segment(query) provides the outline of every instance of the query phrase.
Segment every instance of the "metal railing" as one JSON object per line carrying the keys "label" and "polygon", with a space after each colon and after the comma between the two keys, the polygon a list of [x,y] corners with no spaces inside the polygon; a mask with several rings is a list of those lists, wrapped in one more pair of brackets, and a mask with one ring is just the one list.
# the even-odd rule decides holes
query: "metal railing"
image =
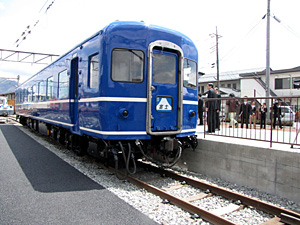
{"label": "metal railing", "polygon": [[[300,96],[288,96],[286,97],[279,97],[257,98],[250,97],[244,98],[228,97],[230,98],[212,98],[204,100],[204,111],[203,115],[204,125],[204,135],[214,135],[263,141],[270,143],[270,147],[272,147],[272,143],[290,144],[292,148],[295,145],[300,145],[300,134],[298,134],[300,129]],[[207,106],[212,107],[207,111],[205,110]],[[209,117],[215,120],[213,124],[211,119],[207,120]],[[263,110],[264,102],[267,110]],[[249,106],[242,106],[247,102]],[[250,112],[245,108],[250,107]],[[267,111],[265,115],[263,111]]]}

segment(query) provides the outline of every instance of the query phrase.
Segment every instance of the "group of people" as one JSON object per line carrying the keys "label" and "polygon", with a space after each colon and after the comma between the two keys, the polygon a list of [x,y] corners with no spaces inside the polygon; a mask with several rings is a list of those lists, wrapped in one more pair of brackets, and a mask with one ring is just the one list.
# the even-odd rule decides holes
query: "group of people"
{"label": "group of people", "polygon": [[[229,95],[230,99],[226,100],[226,105],[228,108],[228,114],[230,119],[230,123],[229,127],[238,127],[238,123],[236,119],[236,114],[238,111],[238,115],[241,120],[241,128],[243,128],[245,123],[247,129],[248,129],[250,120],[250,130],[252,127],[252,122],[255,129],[256,125],[256,119],[259,112],[260,116],[260,129],[266,129],[266,119],[268,110],[265,102],[257,111],[255,101],[252,101],[250,105],[248,102],[247,96],[244,97],[244,101],[241,105],[232,93]],[[208,91],[207,94],[207,99],[204,106],[204,104],[201,94],[199,94],[198,99],[198,116],[200,123],[197,125],[203,125],[203,112],[206,111],[207,113],[207,117],[208,133],[214,133],[216,129],[219,130],[220,128],[220,123],[219,114],[221,110],[221,96],[217,87],[214,88],[214,84],[210,83],[207,86]],[[276,124],[278,120],[279,128],[282,129],[281,116],[281,101],[276,101],[273,107],[273,128],[275,129]],[[219,98],[216,100],[209,100],[213,98]]]}
{"label": "group of people", "polygon": [[[251,102],[251,104],[249,103],[248,102],[247,96],[244,97],[244,102],[241,104],[239,112],[239,116],[241,119],[241,128],[245,127],[244,126],[245,123],[248,130],[249,118],[250,120],[250,130],[252,127],[252,122],[253,124],[253,128],[257,127],[256,126],[257,111],[256,106],[254,101]],[[259,108],[260,118],[260,128],[262,129],[266,129],[266,119],[267,111],[266,103],[263,103],[261,107]]]}

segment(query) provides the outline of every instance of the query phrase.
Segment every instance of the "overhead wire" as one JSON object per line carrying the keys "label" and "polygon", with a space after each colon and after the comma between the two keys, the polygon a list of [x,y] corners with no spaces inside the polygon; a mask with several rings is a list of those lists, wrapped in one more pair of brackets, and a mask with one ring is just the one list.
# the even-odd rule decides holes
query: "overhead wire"
{"label": "overhead wire", "polygon": [[296,37],[300,39],[300,34],[288,25],[281,21],[279,22],[282,27],[283,27],[292,34]]}
{"label": "overhead wire", "polygon": [[241,38],[239,42],[235,45],[225,54],[220,58],[220,61],[224,61],[230,57],[231,57],[231,56],[240,46],[245,40],[253,35],[258,29],[262,22],[264,18],[263,16],[262,19],[259,20],[245,35]]}
{"label": "overhead wire", "polygon": [[[38,25],[40,21],[39,16],[35,21],[33,25],[28,25],[17,40],[16,41],[14,44],[17,46],[15,47],[19,47],[22,42],[26,40],[27,36],[32,33],[32,30]],[[53,0],[48,6],[44,12],[45,15],[50,8],[51,8],[55,1],[56,0]],[[43,5],[41,9],[40,8],[39,13],[44,9],[46,4],[47,4],[49,0],[46,0],[46,1]]]}

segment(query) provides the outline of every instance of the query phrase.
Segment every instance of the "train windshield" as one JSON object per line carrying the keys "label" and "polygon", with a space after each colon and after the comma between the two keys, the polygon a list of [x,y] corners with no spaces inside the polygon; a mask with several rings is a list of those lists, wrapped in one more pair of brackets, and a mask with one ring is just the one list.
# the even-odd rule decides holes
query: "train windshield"
{"label": "train windshield", "polygon": [[197,86],[197,63],[193,61],[188,59],[184,59],[184,86],[188,88],[193,88],[194,90]]}

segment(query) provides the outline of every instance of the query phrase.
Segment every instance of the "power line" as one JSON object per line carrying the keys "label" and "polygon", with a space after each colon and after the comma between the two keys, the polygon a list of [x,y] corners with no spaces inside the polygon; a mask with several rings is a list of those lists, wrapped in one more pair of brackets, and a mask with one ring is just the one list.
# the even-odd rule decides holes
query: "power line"
{"label": "power line", "polygon": [[221,59],[221,61],[224,61],[225,59],[230,57],[240,46],[244,41],[255,33],[262,22],[264,18],[263,16],[263,18],[258,21],[260,22],[258,22],[245,34],[243,38],[241,38],[239,42],[235,45],[224,55],[223,56]]}
{"label": "power line", "polygon": [[283,22],[273,15],[273,17],[276,21],[280,23],[281,25],[282,26],[288,31],[295,36],[295,37],[300,38],[300,34],[293,29],[288,25]]}
{"label": "power line", "polygon": [[[22,42],[26,40],[27,36],[32,33],[32,30],[39,24],[40,20],[39,17],[34,23],[33,25],[28,25],[17,40],[16,41],[14,44],[17,46],[15,47],[19,47]],[[48,6],[44,12],[45,15],[47,12],[52,6],[55,1],[56,0],[53,0]],[[39,14],[45,6],[49,0],[47,0],[44,4],[42,8],[40,9]]]}

